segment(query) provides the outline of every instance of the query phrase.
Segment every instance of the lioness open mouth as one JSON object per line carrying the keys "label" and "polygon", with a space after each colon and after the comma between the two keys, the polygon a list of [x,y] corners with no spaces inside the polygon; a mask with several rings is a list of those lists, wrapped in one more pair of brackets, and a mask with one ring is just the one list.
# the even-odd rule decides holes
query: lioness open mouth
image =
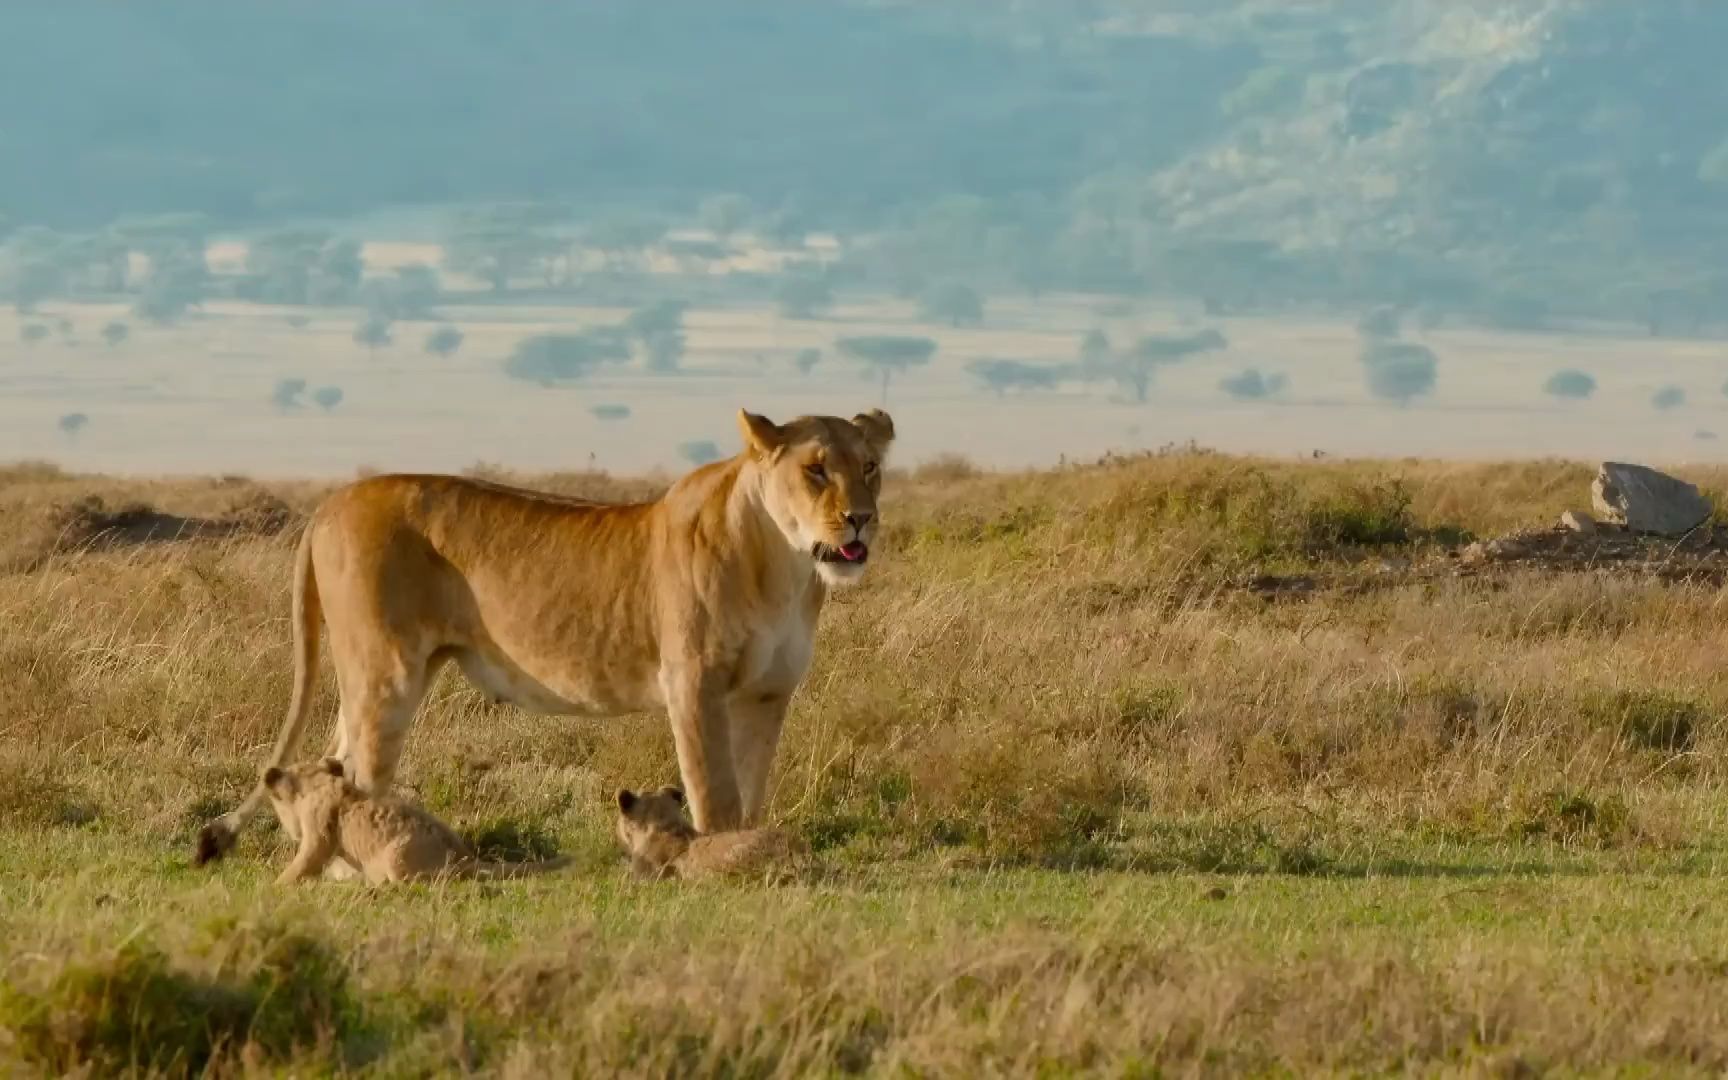
{"label": "lioness open mouth", "polygon": [[820,562],[849,565],[861,565],[865,563],[869,554],[867,545],[860,541],[854,540],[837,548],[820,542],[814,545],[813,555]]}

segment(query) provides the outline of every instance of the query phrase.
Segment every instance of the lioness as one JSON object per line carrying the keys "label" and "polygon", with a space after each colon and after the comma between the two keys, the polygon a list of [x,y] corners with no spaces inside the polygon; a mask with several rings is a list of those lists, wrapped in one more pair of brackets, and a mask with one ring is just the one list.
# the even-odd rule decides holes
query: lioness
{"label": "lioness", "polygon": [[481,860],[471,845],[424,808],[388,795],[367,796],[345,778],[343,762],[331,757],[319,762],[265,770],[262,783],[285,830],[298,841],[297,855],[277,879],[278,884],[291,884],[317,877],[334,858],[347,861],[372,885],[441,877],[507,879],[558,869],[570,863],[567,857],[523,864]]}
{"label": "lioness", "polygon": [[[390,475],[366,479],[330,494],[314,513],[298,546],[293,594],[295,676],[292,701],[268,765],[281,768],[301,743],[315,683],[321,619],[328,630],[341,702],[331,749],[359,789],[379,795],[391,787],[406,731],[434,673],[451,659],[489,695],[541,713],[601,715],[665,708],[670,717],[679,768],[698,830],[723,831],[756,822],[765,802],[769,773],[789,700],[807,670],[826,588],[856,582],[864,571],[876,531],[882,461],[895,433],[890,417],[876,409],[851,419],[804,416],[781,425],[741,410],[742,452],[684,475],[656,502],[605,506],[451,476]],[[198,863],[221,857],[268,796],[261,785],[236,809],[208,823],[199,834]]]}
{"label": "lioness", "polygon": [[650,879],[673,878],[688,880],[720,876],[740,876],[790,870],[805,848],[795,837],[775,829],[753,829],[701,835],[684,819],[684,793],[669,785],[653,792],[636,793],[626,788],[615,793],[619,814],[615,829],[635,875]]}

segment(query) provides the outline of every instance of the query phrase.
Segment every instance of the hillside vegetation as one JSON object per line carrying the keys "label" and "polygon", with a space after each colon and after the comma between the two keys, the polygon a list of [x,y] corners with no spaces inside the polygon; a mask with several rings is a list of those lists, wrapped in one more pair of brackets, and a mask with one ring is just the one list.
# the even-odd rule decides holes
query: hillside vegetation
{"label": "hillside vegetation", "polygon": [[513,12],[315,2],[270,10],[176,3],[87,14],[57,5],[12,5],[0,14],[0,35],[20,45],[0,75],[0,92],[34,105],[10,118],[0,145],[21,167],[0,176],[0,217],[80,234],[191,212],[223,230],[414,207],[536,202],[622,250],[670,222],[699,222],[724,241],[738,231],[797,241],[815,229],[859,240],[839,284],[877,283],[915,295],[954,276],[988,287],[1192,295],[1218,310],[1285,306],[1405,304],[1436,320],[1463,313],[1519,329],[1584,318],[1636,321],[1659,333],[1695,333],[1718,324],[1725,281],[1715,249],[1728,181],[1728,88],[1715,74],[1728,11],[1708,0],[1636,5],[1605,0],[1504,3],[1223,0],[883,4],[839,1],[819,5],[577,4]]}

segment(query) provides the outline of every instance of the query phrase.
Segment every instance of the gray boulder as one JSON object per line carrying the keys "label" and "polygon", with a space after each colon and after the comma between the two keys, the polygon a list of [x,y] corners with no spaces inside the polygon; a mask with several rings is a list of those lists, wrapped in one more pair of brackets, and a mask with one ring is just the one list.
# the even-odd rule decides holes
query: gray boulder
{"label": "gray boulder", "polygon": [[1711,515],[1711,506],[1694,485],[1643,466],[1608,462],[1602,464],[1593,485],[1593,504],[1598,516],[1604,521],[1624,525],[1629,531],[1669,536],[1681,536],[1701,524]]}

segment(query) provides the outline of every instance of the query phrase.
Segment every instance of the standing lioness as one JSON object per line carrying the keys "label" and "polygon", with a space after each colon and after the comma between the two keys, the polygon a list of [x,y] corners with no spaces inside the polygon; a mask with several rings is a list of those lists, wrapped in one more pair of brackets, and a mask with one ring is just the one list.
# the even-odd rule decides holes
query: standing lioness
{"label": "standing lioness", "polygon": [[[282,767],[301,743],[313,692],[321,620],[327,627],[341,700],[332,750],[361,790],[381,794],[390,788],[408,726],[437,668],[452,659],[488,694],[541,713],[602,715],[665,708],[670,716],[679,767],[697,829],[711,833],[755,823],[764,805],[769,772],[788,703],[808,667],[826,586],[855,582],[864,570],[876,529],[882,460],[895,434],[890,417],[876,409],[851,419],[803,416],[783,425],[740,411],[745,447],[737,457],[696,469],[653,503],[605,506],[456,477],[391,475],[363,480],[331,494],[314,513],[298,546],[293,595],[295,671],[292,704],[267,766]],[[197,846],[200,863],[222,856],[268,796],[260,787],[233,811],[205,825]]]}

